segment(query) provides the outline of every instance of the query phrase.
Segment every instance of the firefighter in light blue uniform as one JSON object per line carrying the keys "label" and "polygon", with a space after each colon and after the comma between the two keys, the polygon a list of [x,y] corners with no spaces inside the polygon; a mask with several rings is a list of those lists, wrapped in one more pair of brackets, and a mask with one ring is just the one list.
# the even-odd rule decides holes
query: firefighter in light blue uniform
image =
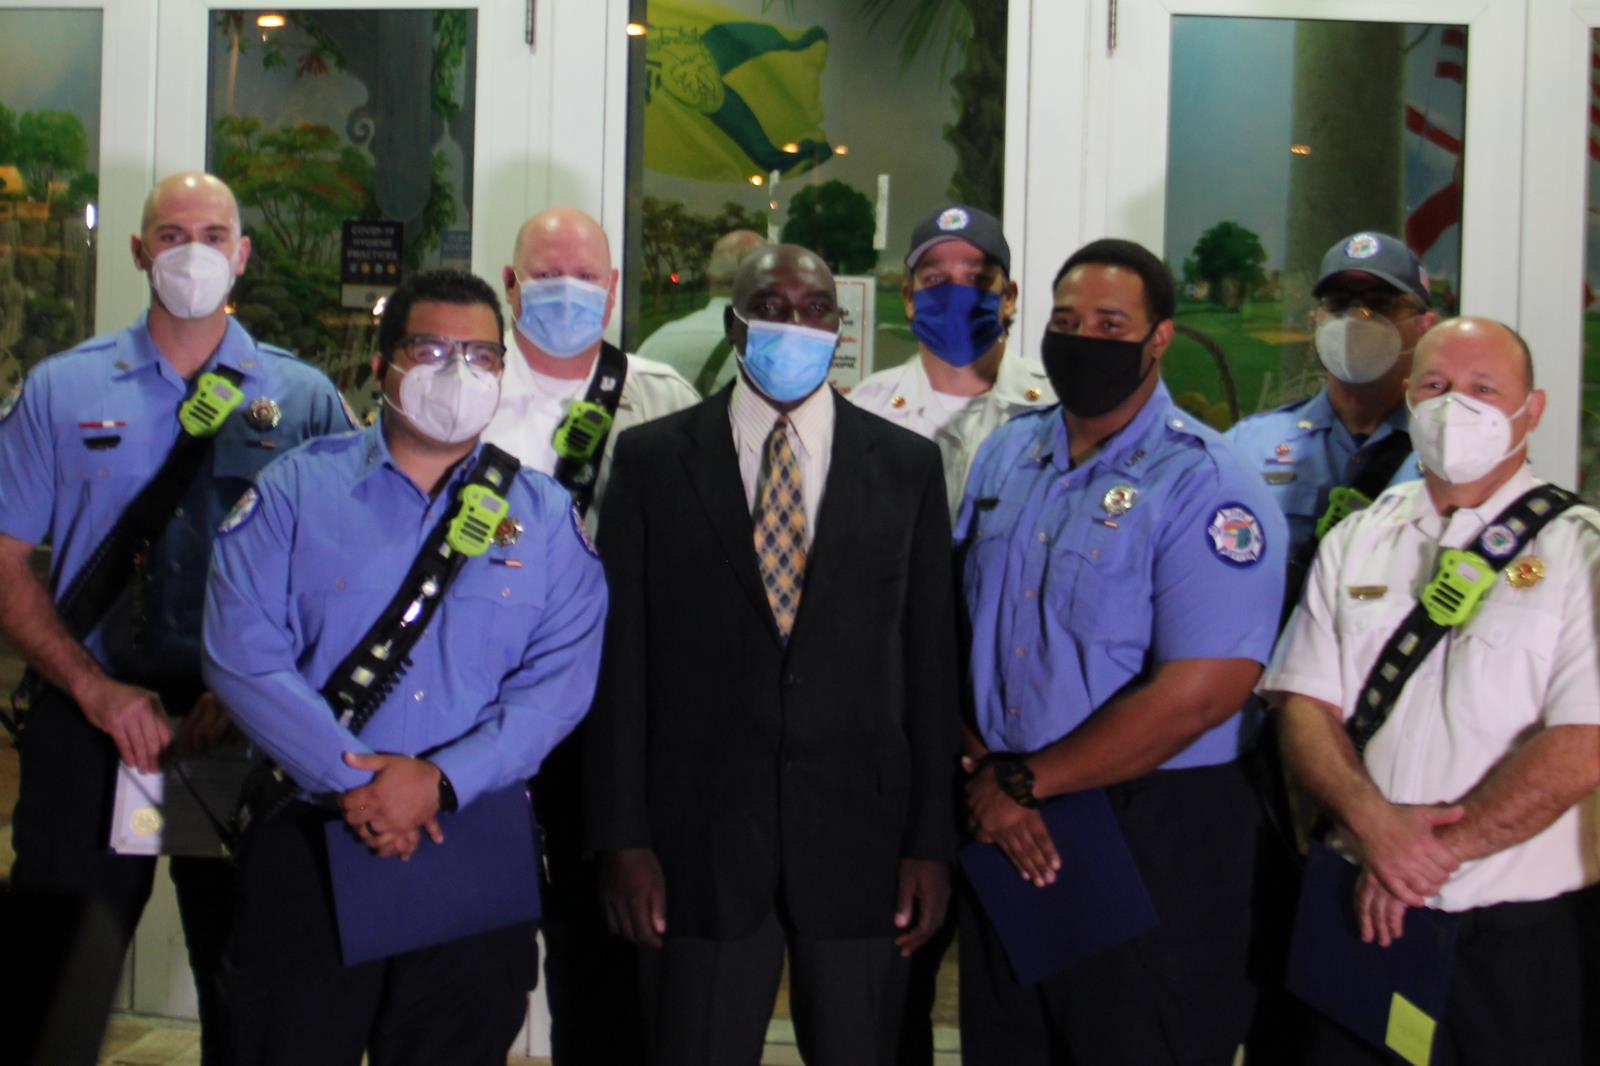
{"label": "firefighter in light blue uniform", "polygon": [[[1323,387],[1311,398],[1241,420],[1224,435],[1259,475],[1289,521],[1290,557],[1313,536],[1316,522],[1327,506],[1329,489],[1355,481],[1392,435],[1409,431],[1403,388],[1417,340],[1436,322],[1427,277],[1417,257],[1396,237],[1364,231],[1339,241],[1326,252],[1313,293],[1320,301],[1313,314],[1316,350],[1328,373]],[[1407,456],[1381,488],[1421,476],[1413,459]]]}
{"label": "firefighter in light blue uniform", "polygon": [[573,515],[569,495],[547,477],[525,467],[505,495],[522,532],[466,563],[417,648],[401,683],[358,737],[338,723],[318,688],[390,601],[429,533],[451,506],[478,453],[474,451],[431,498],[393,464],[380,425],[312,442],[263,474],[254,490],[222,524],[207,598],[206,676],[242,728],[310,794],[342,793],[370,782],[372,774],[346,765],[343,753],[424,752],[448,777],[462,806],[481,794],[533,776],[546,753],[587,711],[596,675],[600,629],[606,602],[602,569]]}
{"label": "firefighter in light blue uniform", "polygon": [[1173,335],[1174,285],[1162,261],[1132,241],[1094,241],[1070,257],[1057,275],[1041,359],[1061,404],[1012,419],[979,449],[956,526],[971,633],[971,680],[977,736],[967,738],[966,816],[978,839],[997,843],[1020,874],[1037,884],[1102,877],[1097,860],[1053,845],[1036,806],[1064,795],[1103,789],[1155,907],[1161,926],[1028,988],[1014,978],[993,922],[973,895],[960,910],[963,1055],[969,1066],[1049,1063],[1053,1045],[1077,1061],[1161,1063],[1227,1060],[1244,1037],[1256,1002],[1249,961],[1260,811],[1239,757],[1240,709],[1272,648],[1282,591],[1286,525],[1263,486],[1220,436],[1174,404],[1156,369]]}

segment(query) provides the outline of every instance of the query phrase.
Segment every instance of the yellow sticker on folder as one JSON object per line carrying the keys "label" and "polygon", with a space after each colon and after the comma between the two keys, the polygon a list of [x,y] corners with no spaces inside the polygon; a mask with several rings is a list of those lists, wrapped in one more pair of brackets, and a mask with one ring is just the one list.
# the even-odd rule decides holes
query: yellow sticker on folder
{"label": "yellow sticker on folder", "polygon": [[1436,1027],[1436,1020],[1397,992],[1392,997],[1385,1038],[1385,1042],[1388,1047],[1414,1066],[1429,1066]]}

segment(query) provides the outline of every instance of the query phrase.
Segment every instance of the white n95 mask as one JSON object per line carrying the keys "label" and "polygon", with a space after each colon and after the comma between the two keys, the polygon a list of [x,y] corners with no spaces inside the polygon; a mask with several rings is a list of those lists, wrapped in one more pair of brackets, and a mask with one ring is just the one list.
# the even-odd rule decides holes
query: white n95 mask
{"label": "white n95 mask", "polygon": [[222,306],[234,282],[235,262],[214,247],[198,242],[189,242],[163,251],[152,259],[150,270],[151,281],[160,302],[175,317],[188,320],[208,317]]}
{"label": "white n95 mask", "polygon": [[1527,408],[1528,400],[1509,416],[1481,400],[1452,392],[1409,407],[1411,420],[1410,434],[1416,454],[1428,471],[1452,484],[1471,483],[1485,476],[1501,462],[1526,445],[1525,438],[1513,445],[1511,420]]}
{"label": "white n95 mask", "polygon": [[439,364],[418,364],[407,370],[391,362],[389,372],[403,374],[396,407],[422,435],[443,443],[460,443],[480,435],[493,418],[500,397],[500,377],[488,371],[470,367],[459,354]]}
{"label": "white n95 mask", "polygon": [[1327,370],[1336,378],[1348,384],[1364,384],[1377,380],[1395,366],[1404,344],[1398,328],[1385,317],[1370,312],[1342,314],[1325,319],[1315,330],[1315,345],[1319,358]]}

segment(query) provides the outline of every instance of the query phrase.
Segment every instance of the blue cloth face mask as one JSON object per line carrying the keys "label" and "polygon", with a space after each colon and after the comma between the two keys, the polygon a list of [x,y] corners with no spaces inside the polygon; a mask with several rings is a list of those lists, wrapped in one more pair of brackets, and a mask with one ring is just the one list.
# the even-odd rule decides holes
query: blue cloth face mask
{"label": "blue cloth face mask", "polygon": [[603,332],[608,290],[573,277],[521,280],[521,306],[516,325],[519,332],[548,354],[558,358],[571,358],[599,342]]}
{"label": "blue cloth face mask", "polygon": [[1000,316],[1001,297],[999,293],[969,285],[947,282],[913,292],[913,309],[912,332],[936,357],[955,367],[967,366],[989,351],[1003,332]]}
{"label": "blue cloth face mask", "polygon": [[754,386],[769,399],[778,403],[791,403],[804,399],[824,383],[831,367],[832,357],[839,341],[838,333],[785,323],[758,321],[747,322],[747,336],[740,363]]}

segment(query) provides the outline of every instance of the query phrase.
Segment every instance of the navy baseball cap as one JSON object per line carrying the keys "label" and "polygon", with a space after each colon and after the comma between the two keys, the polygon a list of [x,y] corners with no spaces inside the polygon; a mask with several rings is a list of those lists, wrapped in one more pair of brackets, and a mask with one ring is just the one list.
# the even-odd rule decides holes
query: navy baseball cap
{"label": "navy baseball cap", "polygon": [[912,231],[911,248],[905,259],[906,267],[914,269],[918,260],[932,246],[950,240],[961,240],[971,244],[998,262],[1009,278],[1011,255],[1000,222],[987,212],[961,204],[952,204],[922,219]]}
{"label": "navy baseball cap", "polygon": [[1320,297],[1336,275],[1346,272],[1361,272],[1381,280],[1398,290],[1416,295],[1426,307],[1432,305],[1428,274],[1417,257],[1399,238],[1373,231],[1362,231],[1342,240],[1329,249],[1322,259],[1318,281],[1312,289],[1312,295]]}

